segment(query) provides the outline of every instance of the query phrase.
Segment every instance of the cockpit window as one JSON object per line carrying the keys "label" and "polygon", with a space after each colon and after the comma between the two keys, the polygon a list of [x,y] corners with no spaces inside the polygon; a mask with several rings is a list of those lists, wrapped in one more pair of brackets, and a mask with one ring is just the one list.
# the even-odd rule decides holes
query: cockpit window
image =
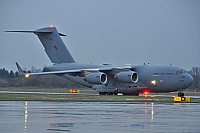
{"label": "cockpit window", "polygon": [[176,75],[182,74],[184,72],[180,71],[176,71]]}
{"label": "cockpit window", "polygon": [[176,71],[176,75],[183,74],[183,73],[187,73],[188,72],[182,69],[178,70],[180,71]]}

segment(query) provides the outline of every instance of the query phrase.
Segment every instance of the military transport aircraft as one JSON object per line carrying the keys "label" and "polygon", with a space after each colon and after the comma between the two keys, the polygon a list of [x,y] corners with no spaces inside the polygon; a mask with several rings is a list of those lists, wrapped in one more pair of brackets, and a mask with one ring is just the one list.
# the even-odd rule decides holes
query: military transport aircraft
{"label": "military transport aircraft", "polygon": [[18,63],[16,63],[18,69],[20,73],[26,77],[33,75],[42,75],[53,74],[57,75],[87,87],[92,88],[97,91],[101,95],[116,95],[121,92],[124,95],[139,95],[139,93],[160,92],[168,92],[179,91],[178,96],[184,96],[183,90],[190,86],[193,82],[192,76],[185,70],[178,67],[167,66],[163,66],[143,65],[131,66],[133,65],[128,65],[116,67],[109,64],[96,65],[90,64],[84,64],[76,63],[60,36],[67,36],[63,34],[57,32],[57,27],[51,26],[32,31],[5,31],[8,32],[18,32],[33,33],[38,36],[43,46],[46,53],[53,64],[52,66],[44,67],[43,72],[37,73],[23,73],[23,72]]}

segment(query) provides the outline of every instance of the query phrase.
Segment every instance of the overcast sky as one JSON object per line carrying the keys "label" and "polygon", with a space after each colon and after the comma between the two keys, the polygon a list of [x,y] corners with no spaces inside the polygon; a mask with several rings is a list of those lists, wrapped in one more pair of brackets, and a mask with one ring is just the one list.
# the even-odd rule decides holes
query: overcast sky
{"label": "overcast sky", "polygon": [[11,0],[0,0],[0,68],[4,67],[9,70],[16,70],[15,64],[16,60],[21,66],[30,69],[33,65],[38,68],[42,68],[47,65],[52,65],[45,52],[43,47],[36,35],[32,34],[16,33],[5,33],[4,30],[35,30],[52,24],[57,27],[58,31],[67,35],[67,37],[61,37],[77,62],[98,64],[105,63],[110,63],[114,65],[127,64],[137,64],[150,63],[156,65],[169,65],[178,66],[188,70],[195,66],[200,66],[200,0],[31,0],[19,0],[15,1]]}

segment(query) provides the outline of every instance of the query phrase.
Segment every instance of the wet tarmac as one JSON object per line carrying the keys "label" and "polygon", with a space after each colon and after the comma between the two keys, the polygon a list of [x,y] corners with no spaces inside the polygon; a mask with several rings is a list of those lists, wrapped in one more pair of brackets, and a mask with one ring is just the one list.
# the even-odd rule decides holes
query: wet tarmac
{"label": "wet tarmac", "polygon": [[13,132],[18,133],[34,133],[38,132],[47,133],[70,132],[75,133],[104,133],[108,132],[110,133],[114,132],[115,133],[152,132],[166,133],[170,132],[177,133],[196,132],[200,132],[200,104],[196,103],[138,103],[126,103],[84,102],[9,102],[0,102],[0,133],[9,133]]}

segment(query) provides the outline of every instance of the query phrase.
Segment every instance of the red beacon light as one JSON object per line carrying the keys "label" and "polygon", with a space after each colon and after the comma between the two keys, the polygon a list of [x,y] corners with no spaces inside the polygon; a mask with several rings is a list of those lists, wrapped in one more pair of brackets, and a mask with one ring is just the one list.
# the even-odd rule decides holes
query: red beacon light
{"label": "red beacon light", "polygon": [[142,92],[145,96],[146,95],[150,94],[150,91],[149,90],[145,90]]}
{"label": "red beacon light", "polygon": [[146,95],[150,93],[147,91],[145,91],[144,94],[146,94]]}
{"label": "red beacon light", "polygon": [[50,24],[50,28],[53,28],[55,26],[51,25]]}

